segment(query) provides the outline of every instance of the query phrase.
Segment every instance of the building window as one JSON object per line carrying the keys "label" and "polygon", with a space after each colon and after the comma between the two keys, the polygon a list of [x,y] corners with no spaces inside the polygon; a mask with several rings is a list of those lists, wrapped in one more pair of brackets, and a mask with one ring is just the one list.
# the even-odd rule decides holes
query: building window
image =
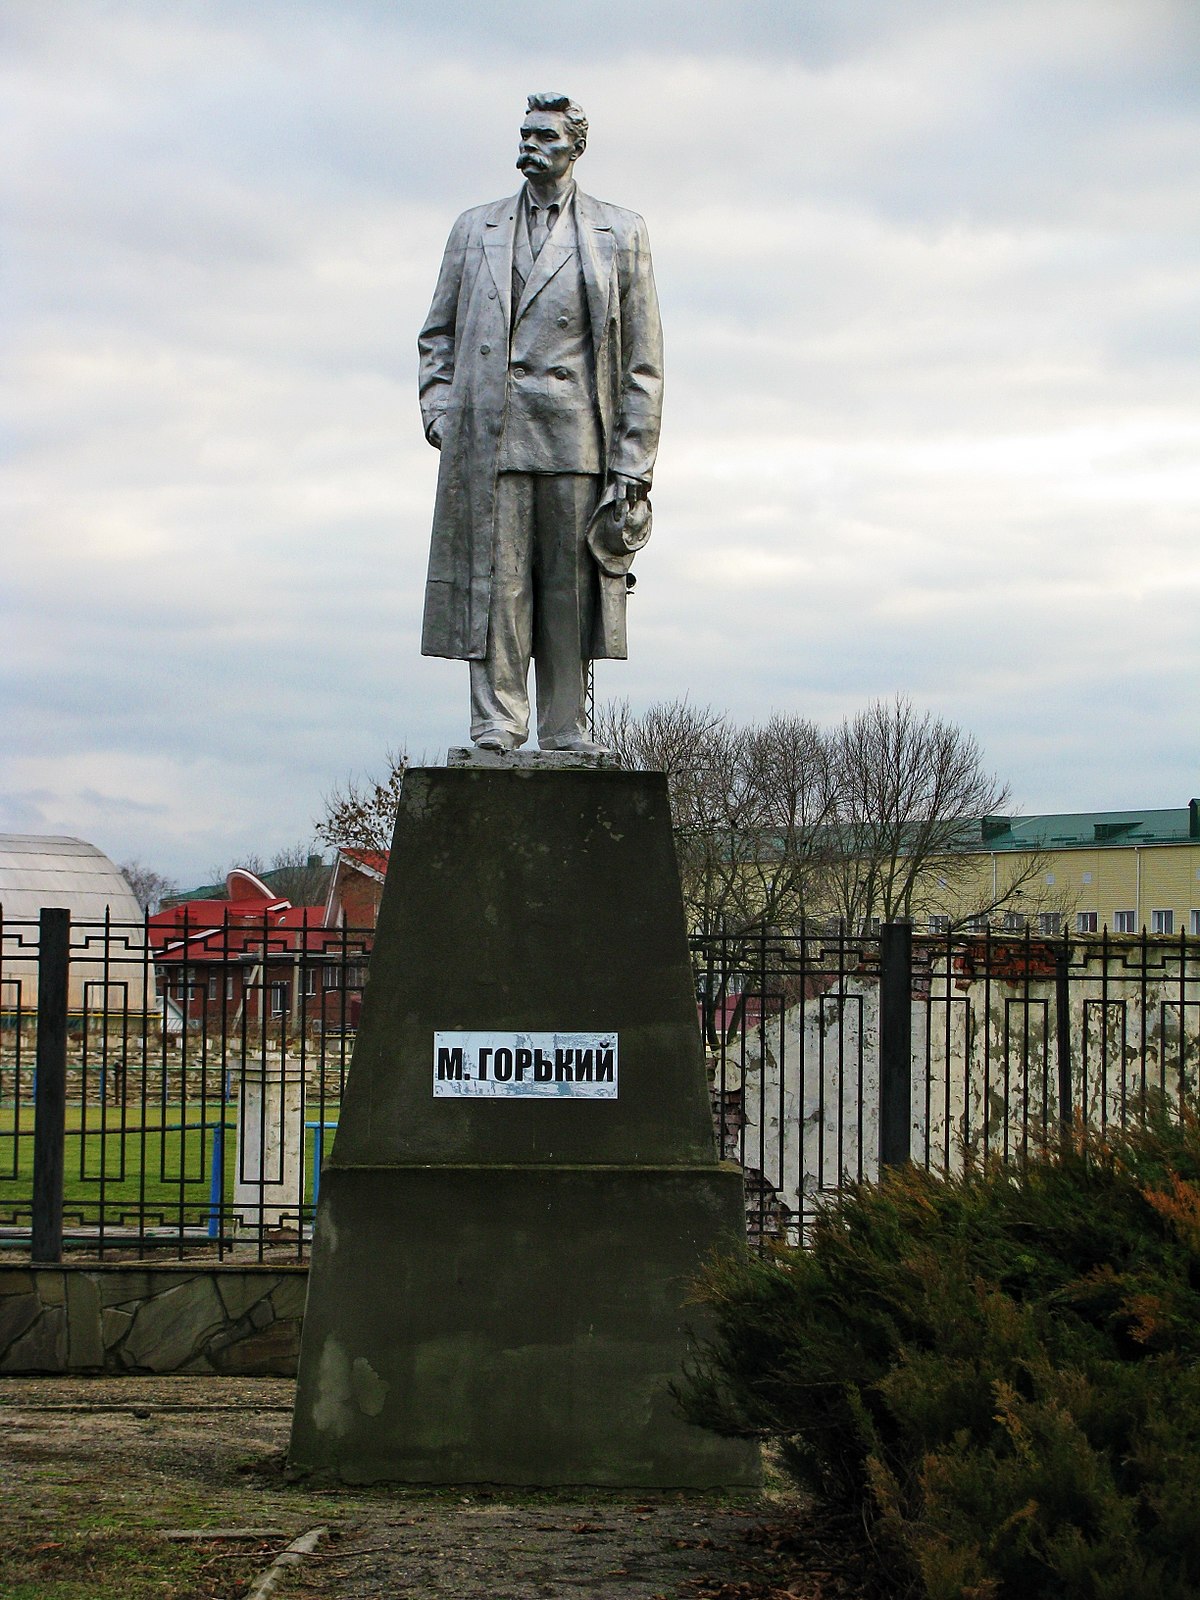
{"label": "building window", "polygon": [[306,996],[316,996],[318,992],[318,972],[316,966],[309,966],[304,972],[304,992]]}
{"label": "building window", "polygon": [[976,934],[984,934],[988,931],[989,920],[986,914],[976,914],[967,919],[965,927],[968,932]]}
{"label": "building window", "polygon": [[362,988],[365,982],[366,972],[365,964],[356,962],[347,965],[345,972],[345,986],[350,989]]}
{"label": "building window", "polygon": [[1009,911],[1004,913],[1002,920],[1002,930],[1009,933],[1023,932],[1026,927],[1027,919],[1022,913]]}
{"label": "building window", "polygon": [[1093,875],[1089,870],[1082,873],[1081,881],[1084,885],[1090,884],[1093,880]]}
{"label": "building window", "polygon": [[1200,909],[1192,909],[1190,913],[1190,932],[1192,936],[1200,936]]}
{"label": "building window", "polygon": [[1171,909],[1151,910],[1151,933],[1162,935],[1172,935],[1174,931],[1174,915]]}
{"label": "building window", "polygon": [[1094,911],[1081,911],[1076,914],[1076,932],[1080,934],[1095,934],[1098,930],[1098,913]]}
{"label": "building window", "polygon": [[341,987],[341,974],[339,965],[335,962],[325,963],[323,975],[323,985],[326,990],[335,990]]}
{"label": "building window", "polygon": [[220,973],[216,970],[212,970],[208,976],[208,1000],[213,1001],[218,1000],[220,993]]}
{"label": "building window", "polygon": [[271,1014],[277,1017],[283,1015],[287,1009],[288,993],[288,986],[286,982],[274,982],[270,984],[271,1004]]}
{"label": "building window", "polygon": [[950,932],[950,916],[942,914],[934,914],[929,917],[929,934],[944,936]]}
{"label": "building window", "polygon": [[1114,914],[1114,933],[1131,934],[1136,933],[1136,913],[1132,910],[1117,910]]}
{"label": "building window", "polygon": [[229,1001],[233,1000],[235,995],[235,974],[231,971],[226,974],[225,983],[225,999]]}
{"label": "building window", "polygon": [[1038,914],[1038,925],[1039,931],[1043,936],[1054,937],[1060,935],[1062,924],[1062,913],[1054,912]]}

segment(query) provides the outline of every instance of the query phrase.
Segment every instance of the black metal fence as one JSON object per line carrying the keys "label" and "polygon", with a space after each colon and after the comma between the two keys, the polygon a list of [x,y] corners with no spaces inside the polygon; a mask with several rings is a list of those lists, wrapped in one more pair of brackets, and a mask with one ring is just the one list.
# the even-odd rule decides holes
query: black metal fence
{"label": "black metal fence", "polygon": [[1013,1163],[1075,1130],[1103,1133],[1144,1120],[1158,1106],[1173,1112],[1196,1095],[1200,1066],[1200,940],[1149,936],[1044,939],[1032,933],[916,936],[908,925],[895,924],[865,938],[807,931],[697,940],[693,945],[716,1122],[723,1153],[746,1169],[749,1235],[801,1239],[823,1201],[849,1181],[875,1178],[883,1165],[909,1160],[946,1173],[986,1157]]}
{"label": "black metal fence", "polygon": [[[0,1243],[43,1262],[73,1255],[134,1258],[204,1252],[237,1259],[304,1259],[308,1249],[324,1154],[336,1128],[371,946],[371,930],[278,925],[268,916],[215,928],[71,921],[63,911],[44,911],[39,923],[0,921]],[[1175,1107],[1195,1094],[1200,1073],[1200,940],[1148,937],[918,936],[897,924],[867,938],[798,929],[694,940],[697,997],[720,1149],[745,1169],[749,1236],[800,1239],[820,1204],[849,1180],[875,1177],[883,1164],[911,1160],[948,1172],[986,1154],[1011,1162],[1080,1123],[1099,1132],[1143,1118],[1156,1102]]]}
{"label": "black metal fence", "polygon": [[371,930],[283,924],[276,914],[172,926],[71,920],[63,910],[45,910],[37,922],[0,922],[0,1244],[30,1251],[34,1260],[55,1261],[63,1252],[114,1257],[188,1254],[196,1250],[259,1260],[304,1257],[318,1193],[321,1158],[336,1127],[371,946]]}

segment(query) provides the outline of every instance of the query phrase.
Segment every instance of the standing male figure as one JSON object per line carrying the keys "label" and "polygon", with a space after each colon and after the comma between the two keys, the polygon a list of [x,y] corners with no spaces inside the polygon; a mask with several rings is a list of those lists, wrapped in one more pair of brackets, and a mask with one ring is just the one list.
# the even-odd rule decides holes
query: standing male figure
{"label": "standing male figure", "polygon": [[648,494],[658,443],[662,381],[661,329],[645,223],[638,215],[595,200],[575,187],[573,167],[586,146],[587,122],[580,108],[562,94],[530,95],[516,162],[526,181],[518,195],[466,211],[452,228],[430,312],[419,339],[421,405],[426,436],[441,454],[424,614],[422,652],[470,661],[471,738],[480,748],[516,750],[529,735],[528,668],[535,661],[539,746],[544,750],[595,751],[587,736],[585,701],[589,660],[625,654],[623,627],[600,626],[599,573],[587,541],[588,524],[601,498],[632,506]]}

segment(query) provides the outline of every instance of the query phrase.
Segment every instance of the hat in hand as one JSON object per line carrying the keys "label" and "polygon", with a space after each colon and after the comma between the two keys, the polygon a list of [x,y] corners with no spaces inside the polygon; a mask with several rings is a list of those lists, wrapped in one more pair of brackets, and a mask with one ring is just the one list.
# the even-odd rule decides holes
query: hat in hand
{"label": "hat in hand", "polygon": [[590,520],[586,532],[587,545],[602,572],[612,577],[621,577],[628,573],[635,554],[649,540],[652,524],[652,510],[648,499],[638,499],[631,502],[612,485],[608,486]]}

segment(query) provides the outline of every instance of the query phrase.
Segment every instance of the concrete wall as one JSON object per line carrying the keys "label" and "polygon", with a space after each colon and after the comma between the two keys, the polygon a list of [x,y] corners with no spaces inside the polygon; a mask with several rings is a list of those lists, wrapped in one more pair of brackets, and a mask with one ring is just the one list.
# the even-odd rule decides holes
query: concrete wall
{"label": "concrete wall", "polygon": [[0,1375],[102,1373],[112,1374],[211,1373],[241,1376],[290,1376],[295,1375],[307,1281],[307,1267],[171,1264],[149,1265],[93,1264],[40,1267],[0,1264]]}
{"label": "concrete wall", "polygon": [[[802,1003],[770,1018],[761,1036],[753,1025],[728,1051],[723,1086],[727,1095],[742,1090],[745,1127],[727,1122],[723,1153],[760,1171],[790,1209],[810,1211],[820,1196],[837,1190],[845,1177],[874,1179],[879,1169],[879,994],[875,976],[850,975],[841,983],[816,981]],[[914,1159],[952,1170],[961,1167],[964,1149],[1016,1156],[1041,1133],[1058,1108],[1053,957],[1044,950],[1046,971],[1028,980],[1003,977],[1004,947],[994,944],[991,982],[960,953],[947,972],[943,958],[916,970],[912,1027],[912,1151]],[[1177,964],[1145,975],[1111,966],[1107,983],[1096,960],[1070,979],[1071,1074],[1074,1110],[1094,1129],[1136,1119],[1144,1095],[1194,1093],[1200,1080],[1200,1033],[1195,1022],[1200,955],[1192,954],[1182,975]],[[1025,947],[1013,946],[1012,971],[1021,971]],[[931,992],[930,1007],[916,1003]]]}

